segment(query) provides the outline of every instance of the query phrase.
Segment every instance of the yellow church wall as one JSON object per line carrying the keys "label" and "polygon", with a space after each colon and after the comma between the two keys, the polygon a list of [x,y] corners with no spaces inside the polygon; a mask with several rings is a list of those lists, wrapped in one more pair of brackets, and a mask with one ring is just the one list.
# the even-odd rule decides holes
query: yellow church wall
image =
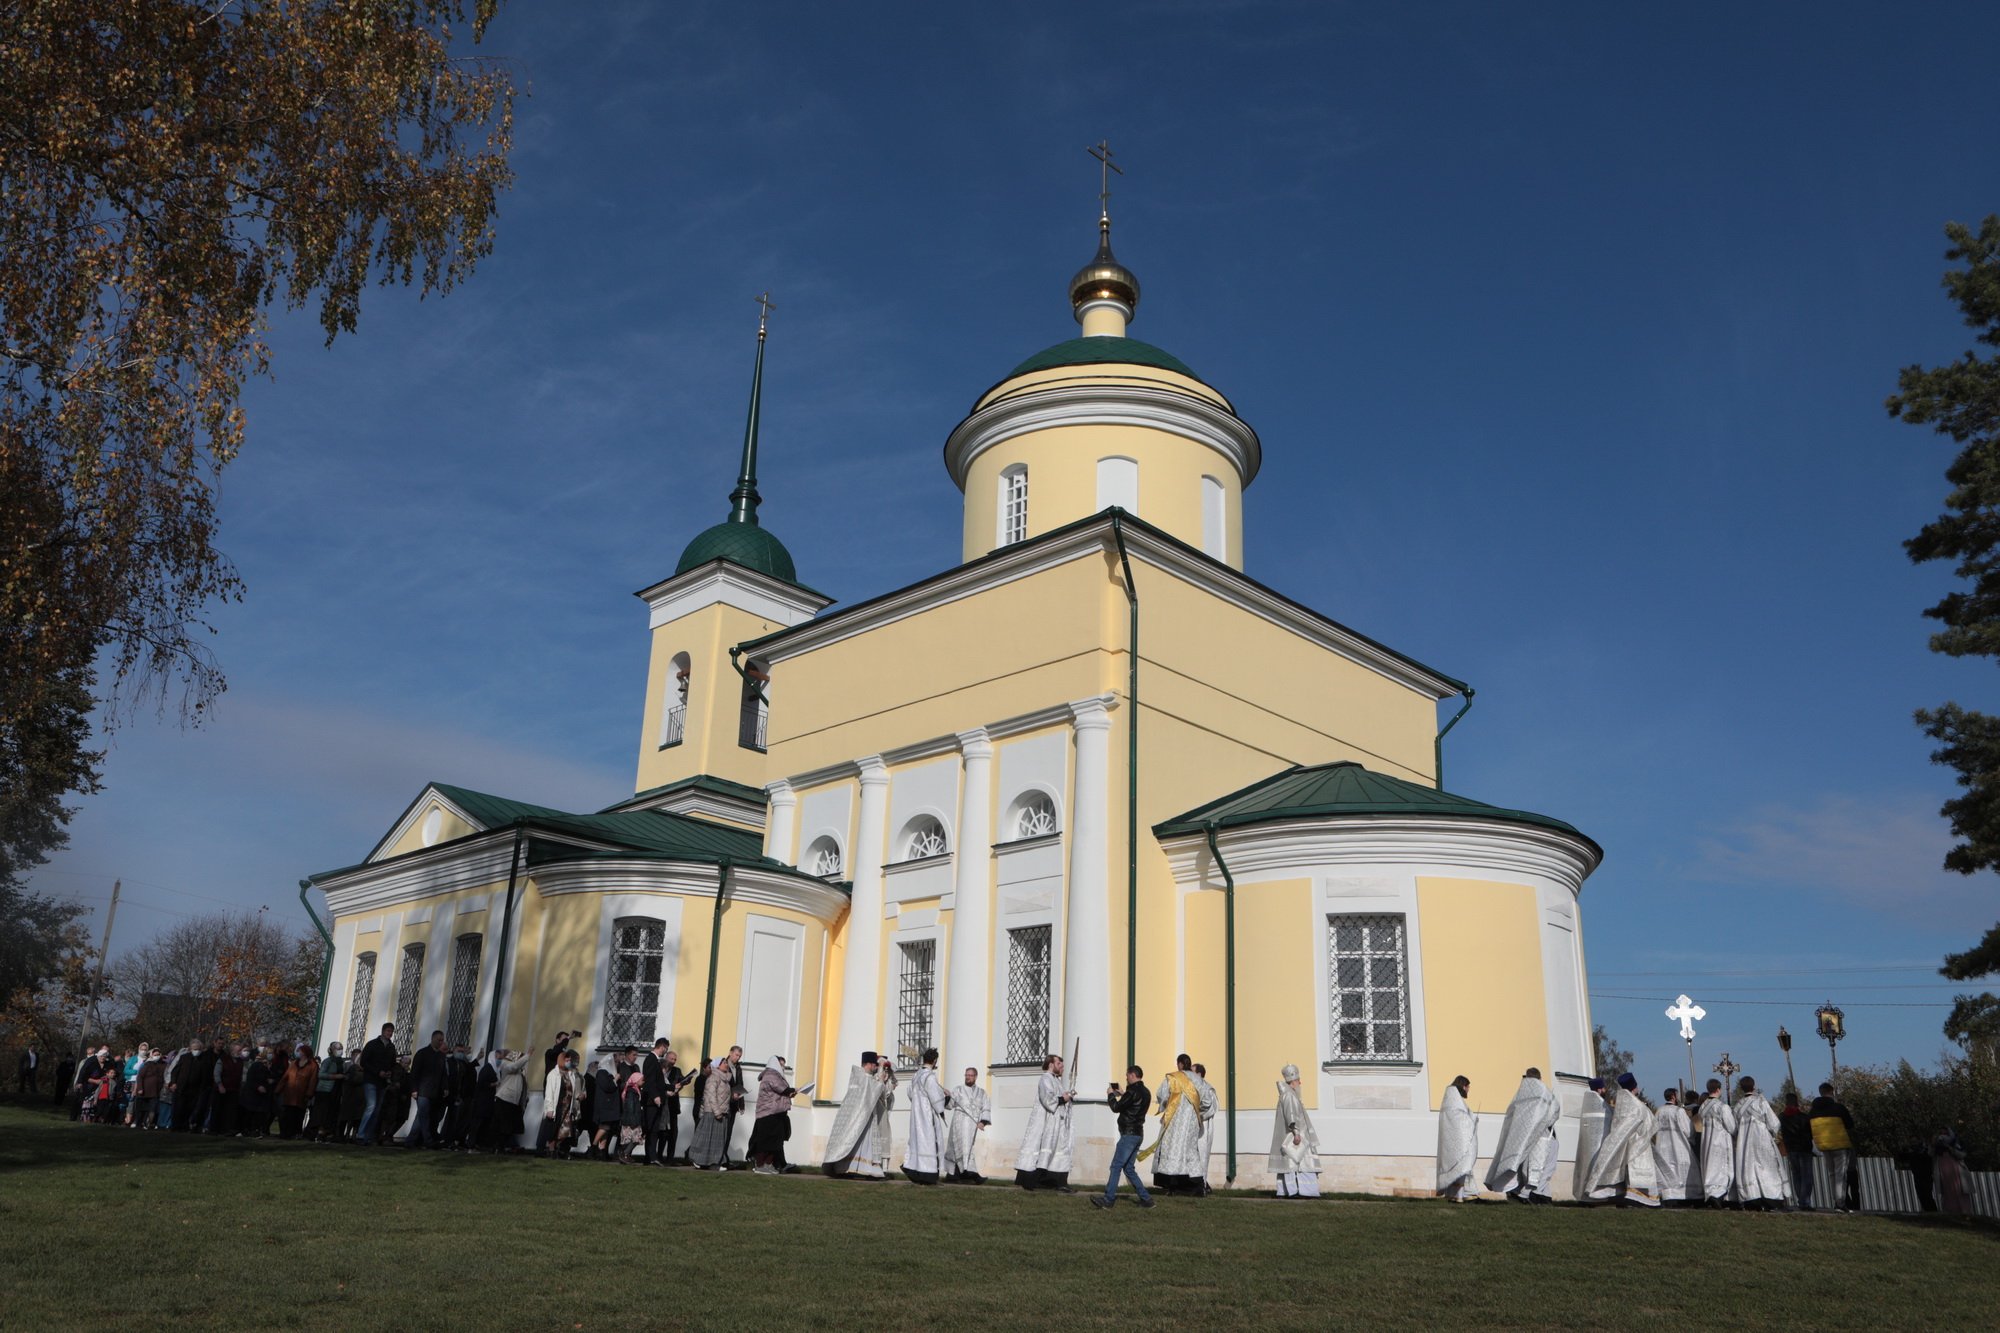
{"label": "yellow church wall", "polygon": [[[1237,1090],[1240,1108],[1266,1108],[1276,1105],[1277,1072],[1288,1062],[1310,1071],[1317,1064],[1316,935],[1312,928],[1312,883],[1307,879],[1239,884],[1236,894]],[[1209,1070],[1208,1079],[1227,1106],[1226,957],[1226,901],[1222,892],[1204,891],[1187,897],[1185,1049]],[[1317,1108],[1318,1078],[1302,1080],[1302,1096],[1308,1108]],[[1162,1074],[1176,1052],[1168,1051],[1140,1061],[1152,1074],[1156,1062]]]}
{"label": "yellow church wall", "polygon": [[844,1070],[839,1063],[840,1057],[835,1048],[844,989],[847,931],[853,914],[847,911],[836,921],[828,933],[818,1021],[814,1080],[817,1084],[815,1101],[831,1101],[838,1095],[836,1089],[845,1089]]}
{"label": "yellow church wall", "polygon": [[1100,511],[1097,490],[1098,461],[1108,457],[1129,457],[1138,464],[1138,516],[1195,547],[1203,549],[1202,477],[1214,477],[1222,486],[1225,499],[1225,562],[1242,567],[1241,478],[1228,456],[1184,436],[1137,426],[1076,425],[1049,428],[1009,439],[986,450],[969,467],[965,481],[963,559],[970,560],[991,552],[997,545],[999,476],[1006,469],[1020,463],[1028,468],[1027,536],[1031,538]]}
{"label": "yellow church wall", "polygon": [[[405,832],[372,860],[381,860],[421,849],[425,847],[467,836],[479,831],[433,799],[425,802]],[[441,814],[438,835],[430,845],[423,840],[423,827],[432,808]]]}
{"label": "yellow church wall", "polygon": [[[761,788],[767,779],[765,755],[738,743],[743,680],[731,667],[728,648],[782,627],[778,624],[725,604],[714,604],[653,629],[635,791],[644,791],[701,773]],[[672,661],[682,651],[690,657],[690,690],[683,739],[678,745],[661,746],[662,723],[673,687]]]}
{"label": "yellow church wall", "polygon": [[1417,890],[1430,1105],[1435,1110],[1452,1079],[1461,1073],[1472,1081],[1470,1104],[1477,1111],[1501,1112],[1511,1098],[1524,1068],[1533,1065],[1551,1074],[1536,892],[1529,885],[1469,879],[1418,877]]}

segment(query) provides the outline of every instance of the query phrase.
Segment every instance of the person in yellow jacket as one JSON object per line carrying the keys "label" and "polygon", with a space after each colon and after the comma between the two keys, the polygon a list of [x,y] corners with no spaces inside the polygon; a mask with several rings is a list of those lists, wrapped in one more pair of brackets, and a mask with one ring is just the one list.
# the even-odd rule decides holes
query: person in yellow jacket
{"label": "person in yellow jacket", "polygon": [[1828,1204],[1836,1211],[1858,1211],[1858,1205],[1851,1179],[1854,1159],[1853,1124],[1851,1113],[1834,1095],[1835,1089],[1831,1083],[1822,1083],[1809,1111],[1813,1141],[1826,1163],[1831,1197]]}

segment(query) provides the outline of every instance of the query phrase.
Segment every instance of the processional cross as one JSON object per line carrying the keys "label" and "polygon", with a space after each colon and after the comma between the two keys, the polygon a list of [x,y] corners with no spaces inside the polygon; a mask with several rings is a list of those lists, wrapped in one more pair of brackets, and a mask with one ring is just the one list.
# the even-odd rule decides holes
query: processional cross
{"label": "processional cross", "polygon": [[1108,220],[1109,175],[1113,173],[1124,175],[1123,171],[1112,159],[1114,155],[1108,144],[1108,140],[1100,140],[1099,144],[1087,148],[1087,152],[1101,163],[1101,190],[1100,195],[1101,215]]}
{"label": "processional cross", "polygon": [[1740,1071],[1740,1067],[1731,1060],[1729,1053],[1725,1051],[1720,1061],[1713,1066],[1714,1072],[1721,1076],[1723,1084],[1723,1092],[1726,1103],[1732,1099],[1732,1080],[1734,1075]]}
{"label": "processional cross", "polygon": [[1683,993],[1677,997],[1676,1003],[1665,1011],[1666,1016],[1679,1022],[1682,1036],[1687,1047],[1689,1076],[1688,1087],[1692,1089],[1695,1082],[1695,1071],[1693,1053],[1694,1030],[1693,1021],[1706,1018],[1705,1009],[1695,1004],[1687,994]]}

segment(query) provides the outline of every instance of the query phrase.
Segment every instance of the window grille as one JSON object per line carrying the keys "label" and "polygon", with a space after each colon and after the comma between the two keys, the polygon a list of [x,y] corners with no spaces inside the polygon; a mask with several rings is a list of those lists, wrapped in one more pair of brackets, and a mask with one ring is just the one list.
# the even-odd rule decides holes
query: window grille
{"label": "window grille", "polygon": [[414,943],[404,947],[398,986],[396,1018],[395,1045],[399,1055],[407,1055],[413,1050],[412,1035],[417,1023],[424,960],[426,949],[423,943]]}
{"label": "window grille", "polygon": [[619,919],[615,924],[604,1030],[599,1047],[630,1044],[649,1046],[654,1038],[664,960],[664,923],[656,919]]}
{"label": "window grille", "polygon": [[458,936],[454,945],[452,974],[445,1028],[446,1041],[449,1046],[470,1045],[479,972],[483,946],[483,936],[475,932]]}
{"label": "window grille", "polygon": [[948,850],[948,841],[942,825],[936,818],[924,817],[912,822],[905,842],[904,860],[917,860],[946,854]]}
{"label": "window grille", "polygon": [[1052,951],[1052,926],[1045,925],[1008,930],[1009,957],[1007,1002],[1006,1059],[1011,1063],[1039,1062],[1047,1055],[1050,1041],[1050,990]]}
{"label": "window grille", "polygon": [[809,873],[822,878],[835,879],[840,877],[843,870],[842,852],[838,844],[829,838],[821,838],[814,843],[809,853],[807,868]]}
{"label": "window grille", "polygon": [[686,705],[681,702],[677,702],[670,707],[667,715],[661,749],[682,743],[685,731]]}
{"label": "window grille", "polygon": [[936,947],[935,939],[901,943],[900,948],[898,1027],[898,1061],[906,1067],[915,1067],[923,1051],[933,1044],[933,1007]]}
{"label": "window grille", "polygon": [[1001,529],[999,545],[1010,545],[1025,539],[1027,524],[1027,471],[1023,466],[1004,473],[1001,478]]}
{"label": "window grille", "polygon": [[752,663],[743,680],[739,728],[739,746],[761,752],[766,749],[768,713],[768,700],[764,689],[767,678],[757,663]]}
{"label": "window grille", "polygon": [[350,1058],[358,1057],[360,1049],[367,1039],[367,1024],[375,979],[376,953],[361,953],[356,957],[354,986],[350,1002],[350,1011],[346,1042],[346,1052]]}
{"label": "window grille", "polygon": [[1015,832],[1017,838],[1024,839],[1041,837],[1056,833],[1058,829],[1057,817],[1053,801],[1044,795],[1030,800],[1020,811]]}
{"label": "window grille", "polygon": [[1411,1058],[1404,916],[1398,915],[1354,915],[1329,915],[1327,940],[1332,1059],[1338,1061],[1407,1060]]}

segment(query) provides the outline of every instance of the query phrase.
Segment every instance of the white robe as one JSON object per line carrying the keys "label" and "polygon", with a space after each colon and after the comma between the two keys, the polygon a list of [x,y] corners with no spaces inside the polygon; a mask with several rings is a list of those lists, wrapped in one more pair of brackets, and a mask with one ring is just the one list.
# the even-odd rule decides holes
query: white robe
{"label": "white robe", "polygon": [[1624,1199],[1647,1206],[1658,1206],[1652,1140],[1655,1116],[1636,1093],[1622,1088],[1614,1096],[1612,1122],[1592,1162],[1586,1186],[1592,1199]]}
{"label": "white robe", "polygon": [[893,1103],[893,1087],[860,1066],[853,1066],[848,1087],[827,1142],[822,1165],[827,1174],[881,1177],[886,1173],[890,1110]]}
{"label": "white robe", "polygon": [[1784,1201],[1788,1196],[1788,1173],[1779,1148],[1781,1128],[1778,1118],[1763,1094],[1754,1091],[1739,1096],[1733,1108],[1735,1123],[1735,1181],[1738,1198],[1745,1201],[1761,1200]]}
{"label": "white robe", "polygon": [[1192,1075],[1202,1102],[1202,1113],[1200,1151],[1205,1180],[1208,1166],[1214,1160],[1212,1147],[1219,1106],[1219,1100],[1213,1087],[1200,1075]]}
{"label": "white robe", "polygon": [[1732,1197],[1735,1170],[1734,1157],[1734,1138],[1736,1122],[1730,1107],[1717,1095],[1703,1101],[1700,1109],[1702,1174],[1704,1199],[1727,1200]]}
{"label": "white robe", "polygon": [[1061,1079],[1045,1070],[1038,1083],[1035,1102],[1030,1106],[1025,1131],[1016,1164],[1018,1171],[1029,1172],[1043,1170],[1065,1176],[1073,1167],[1072,1103],[1061,1100],[1066,1089]]}
{"label": "white robe", "polygon": [[977,1137],[981,1127],[991,1123],[991,1100],[987,1093],[976,1086],[960,1084],[950,1090],[951,1109],[947,1124],[944,1151],[945,1168],[948,1172],[977,1174]]}
{"label": "white robe", "polygon": [[920,1067],[913,1080],[910,1092],[910,1119],[904,1164],[905,1170],[936,1175],[941,1171],[942,1147],[944,1132],[945,1095],[933,1068]]}
{"label": "white robe", "polygon": [[[1163,1118],[1160,1132],[1152,1153],[1154,1171],[1157,1175],[1205,1179],[1207,1164],[1201,1154],[1202,1105],[1199,1090],[1191,1074],[1181,1073],[1162,1080],[1157,1096],[1157,1106]],[[1169,1102],[1173,1103],[1171,1121],[1166,1118]]]}
{"label": "white robe", "polygon": [[1318,1175],[1321,1170],[1316,1129],[1311,1116],[1298,1093],[1288,1083],[1280,1082],[1278,1086],[1278,1103],[1273,1115],[1273,1138],[1267,1166],[1278,1176],[1278,1194],[1288,1197],[1319,1197]]}
{"label": "white robe", "polygon": [[1688,1116],[1678,1105],[1668,1104],[1661,1107],[1654,1116],[1653,1150],[1659,1194],[1662,1200],[1683,1200],[1687,1197],[1691,1146],[1691,1129]]}
{"label": "white robe", "polygon": [[[1611,1100],[1600,1097],[1594,1091],[1589,1094],[1579,1114],[1579,1136],[1576,1171],[1574,1175],[1573,1195],[1578,1200],[1588,1200],[1588,1181],[1597,1164],[1598,1153],[1611,1124],[1614,1109]],[[1593,1099],[1598,1109],[1594,1114],[1591,1108]]]}
{"label": "white robe", "polygon": [[1446,1088],[1438,1116],[1437,1185],[1438,1193],[1454,1200],[1470,1197],[1480,1192],[1472,1177],[1478,1156],[1476,1120],[1455,1084]]}
{"label": "white robe", "polygon": [[[1561,1114],[1560,1099],[1539,1079],[1526,1076],[1504,1116],[1497,1146],[1485,1177],[1486,1188],[1502,1193],[1528,1192],[1534,1188],[1545,1165],[1548,1145],[1555,1141],[1555,1129]],[[1535,1192],[1547,1192],[1544,1186]]]}

